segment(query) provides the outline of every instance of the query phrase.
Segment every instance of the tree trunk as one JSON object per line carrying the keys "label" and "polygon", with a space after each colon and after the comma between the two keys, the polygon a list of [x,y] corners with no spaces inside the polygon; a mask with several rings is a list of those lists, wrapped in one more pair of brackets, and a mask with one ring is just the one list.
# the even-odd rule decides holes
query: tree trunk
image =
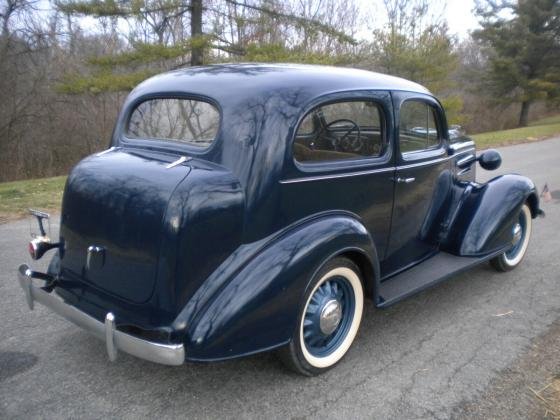
{"label": "tree trunk", "polygon": [[204,48],[198,43],[200,42],[199,37],[203,36],[202,29],[202,0],[191,0],[191,40],[194,41],[194,45],[191,50],[191,65],[193,66],[202,65],[203,63]]}
{"label": "tree trunk", "polygon": [[518,127],[526,127],[528,124],[529,111],[531,103],[532,102],[527,100],[522,102],[521,107],[521,111],[519,119]]}

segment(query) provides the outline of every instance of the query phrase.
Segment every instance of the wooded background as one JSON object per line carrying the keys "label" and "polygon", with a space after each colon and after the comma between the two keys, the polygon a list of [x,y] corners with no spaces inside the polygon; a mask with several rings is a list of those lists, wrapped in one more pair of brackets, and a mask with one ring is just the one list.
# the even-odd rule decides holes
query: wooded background
{"label": "wooded background", "polygon": [[[437,4],[424,0],[383,0],[374,14],[366,1],[348,0],[155,0],[0,0],[0,93],[0,181],[33,178],[64,174],[82,157],[107,147],[118,110],[128,91],[145,78],[161,72],[186,66],[227,62],[293,62],[355,67],[401,76],[425,85],[443,101],[450,123],[460,124],[472,133],[527,125],[531,119],[558,111],[560,102],[560,0],[490,0],[477,2],[475,11],[481,26],[463,39],[452,36]],[[363,27],[370,28],[367,36],[363,37]]]}

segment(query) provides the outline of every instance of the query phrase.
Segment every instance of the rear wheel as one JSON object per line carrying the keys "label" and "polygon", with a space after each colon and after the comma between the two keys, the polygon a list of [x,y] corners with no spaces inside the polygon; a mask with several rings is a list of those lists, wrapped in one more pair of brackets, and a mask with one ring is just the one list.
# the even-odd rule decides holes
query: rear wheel
{"label": "rear wheel", "polygon": [[353,262],[345,258],[335,258],[327,263],[317,274],[312,281],[305,298],[305,303],[299,314],[298,325],[290,344],[280,351],[280,355],[285,364],[298,373],[309,376],[317,375],[331,368],[341,360],[351,346],[358,331],[363,312],[364,293],[359,269]]}
{"label": "rear wheel", "polygon": [[513,237],[511,247],[509,250],[501,254],[490,261],[491,265],[498,271],[504,272],[512,270],[519,265],[526,253],[532,229],[532,218],[530,209],[528,205],[524,204],[512,229]]}

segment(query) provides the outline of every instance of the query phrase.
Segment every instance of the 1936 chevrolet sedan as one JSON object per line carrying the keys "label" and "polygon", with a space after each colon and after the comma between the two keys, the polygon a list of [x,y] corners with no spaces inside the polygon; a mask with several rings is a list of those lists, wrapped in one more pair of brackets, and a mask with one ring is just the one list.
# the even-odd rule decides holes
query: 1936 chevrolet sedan
{"label": "1936 chevrolet sedan", "polygon": [[191,68],[158,75],[140,84],[129,96],[118,119],[109,149],[81,161],[70,173],[64,190],[59,241],[51,241],[42,229],[44,214],[35,212],[43,233],[30,241],[30,255],[36,260],[50,249],[56,250],[46,274],[21,265],[18,278],[31,308],[36,300],[105,341],[109,359],[114,360],[119,350],[154,362],[175,365],[188,361],[216,361],[277,349],[285,363],[306,376],[320,373],[341,361],[357,334],[366,301],[383,308],[463,270],[488,261],[503,272],[520,264],[528,245],[533,219],[542,213],[535,187],[529,179],[518,175],[499,176],[486,183],[475,183],[475,162],[487,169],[496,169],[502,160],[495,150],[476,156],[473,141],[459,137],[450,142],[443,106],[423,87],[405,80],[364,71],[311,66],[245,64]]}

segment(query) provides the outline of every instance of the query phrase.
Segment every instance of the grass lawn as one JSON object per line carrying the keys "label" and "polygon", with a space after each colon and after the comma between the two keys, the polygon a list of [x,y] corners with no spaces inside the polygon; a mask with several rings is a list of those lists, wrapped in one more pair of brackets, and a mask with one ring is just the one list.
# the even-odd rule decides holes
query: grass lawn
{"label": "grass lawn", "polygon": [[510,144],[522,143],[541,140],[556,135],[560,135],[560,115],[535,121],[527,127],[514,129],[477,134],[470,136],[475,140],[478,149],[483,149],[491,147],[503,146]]}
{"label": "grass lawn", "polygon": [[27,208],[35,208],[52,212],[59,212],[60,210],[63,188],[66,180],[65,176],[49,178],[36,179],[3,183],[0,183],[0,221],[19,218],[28,214]]}

